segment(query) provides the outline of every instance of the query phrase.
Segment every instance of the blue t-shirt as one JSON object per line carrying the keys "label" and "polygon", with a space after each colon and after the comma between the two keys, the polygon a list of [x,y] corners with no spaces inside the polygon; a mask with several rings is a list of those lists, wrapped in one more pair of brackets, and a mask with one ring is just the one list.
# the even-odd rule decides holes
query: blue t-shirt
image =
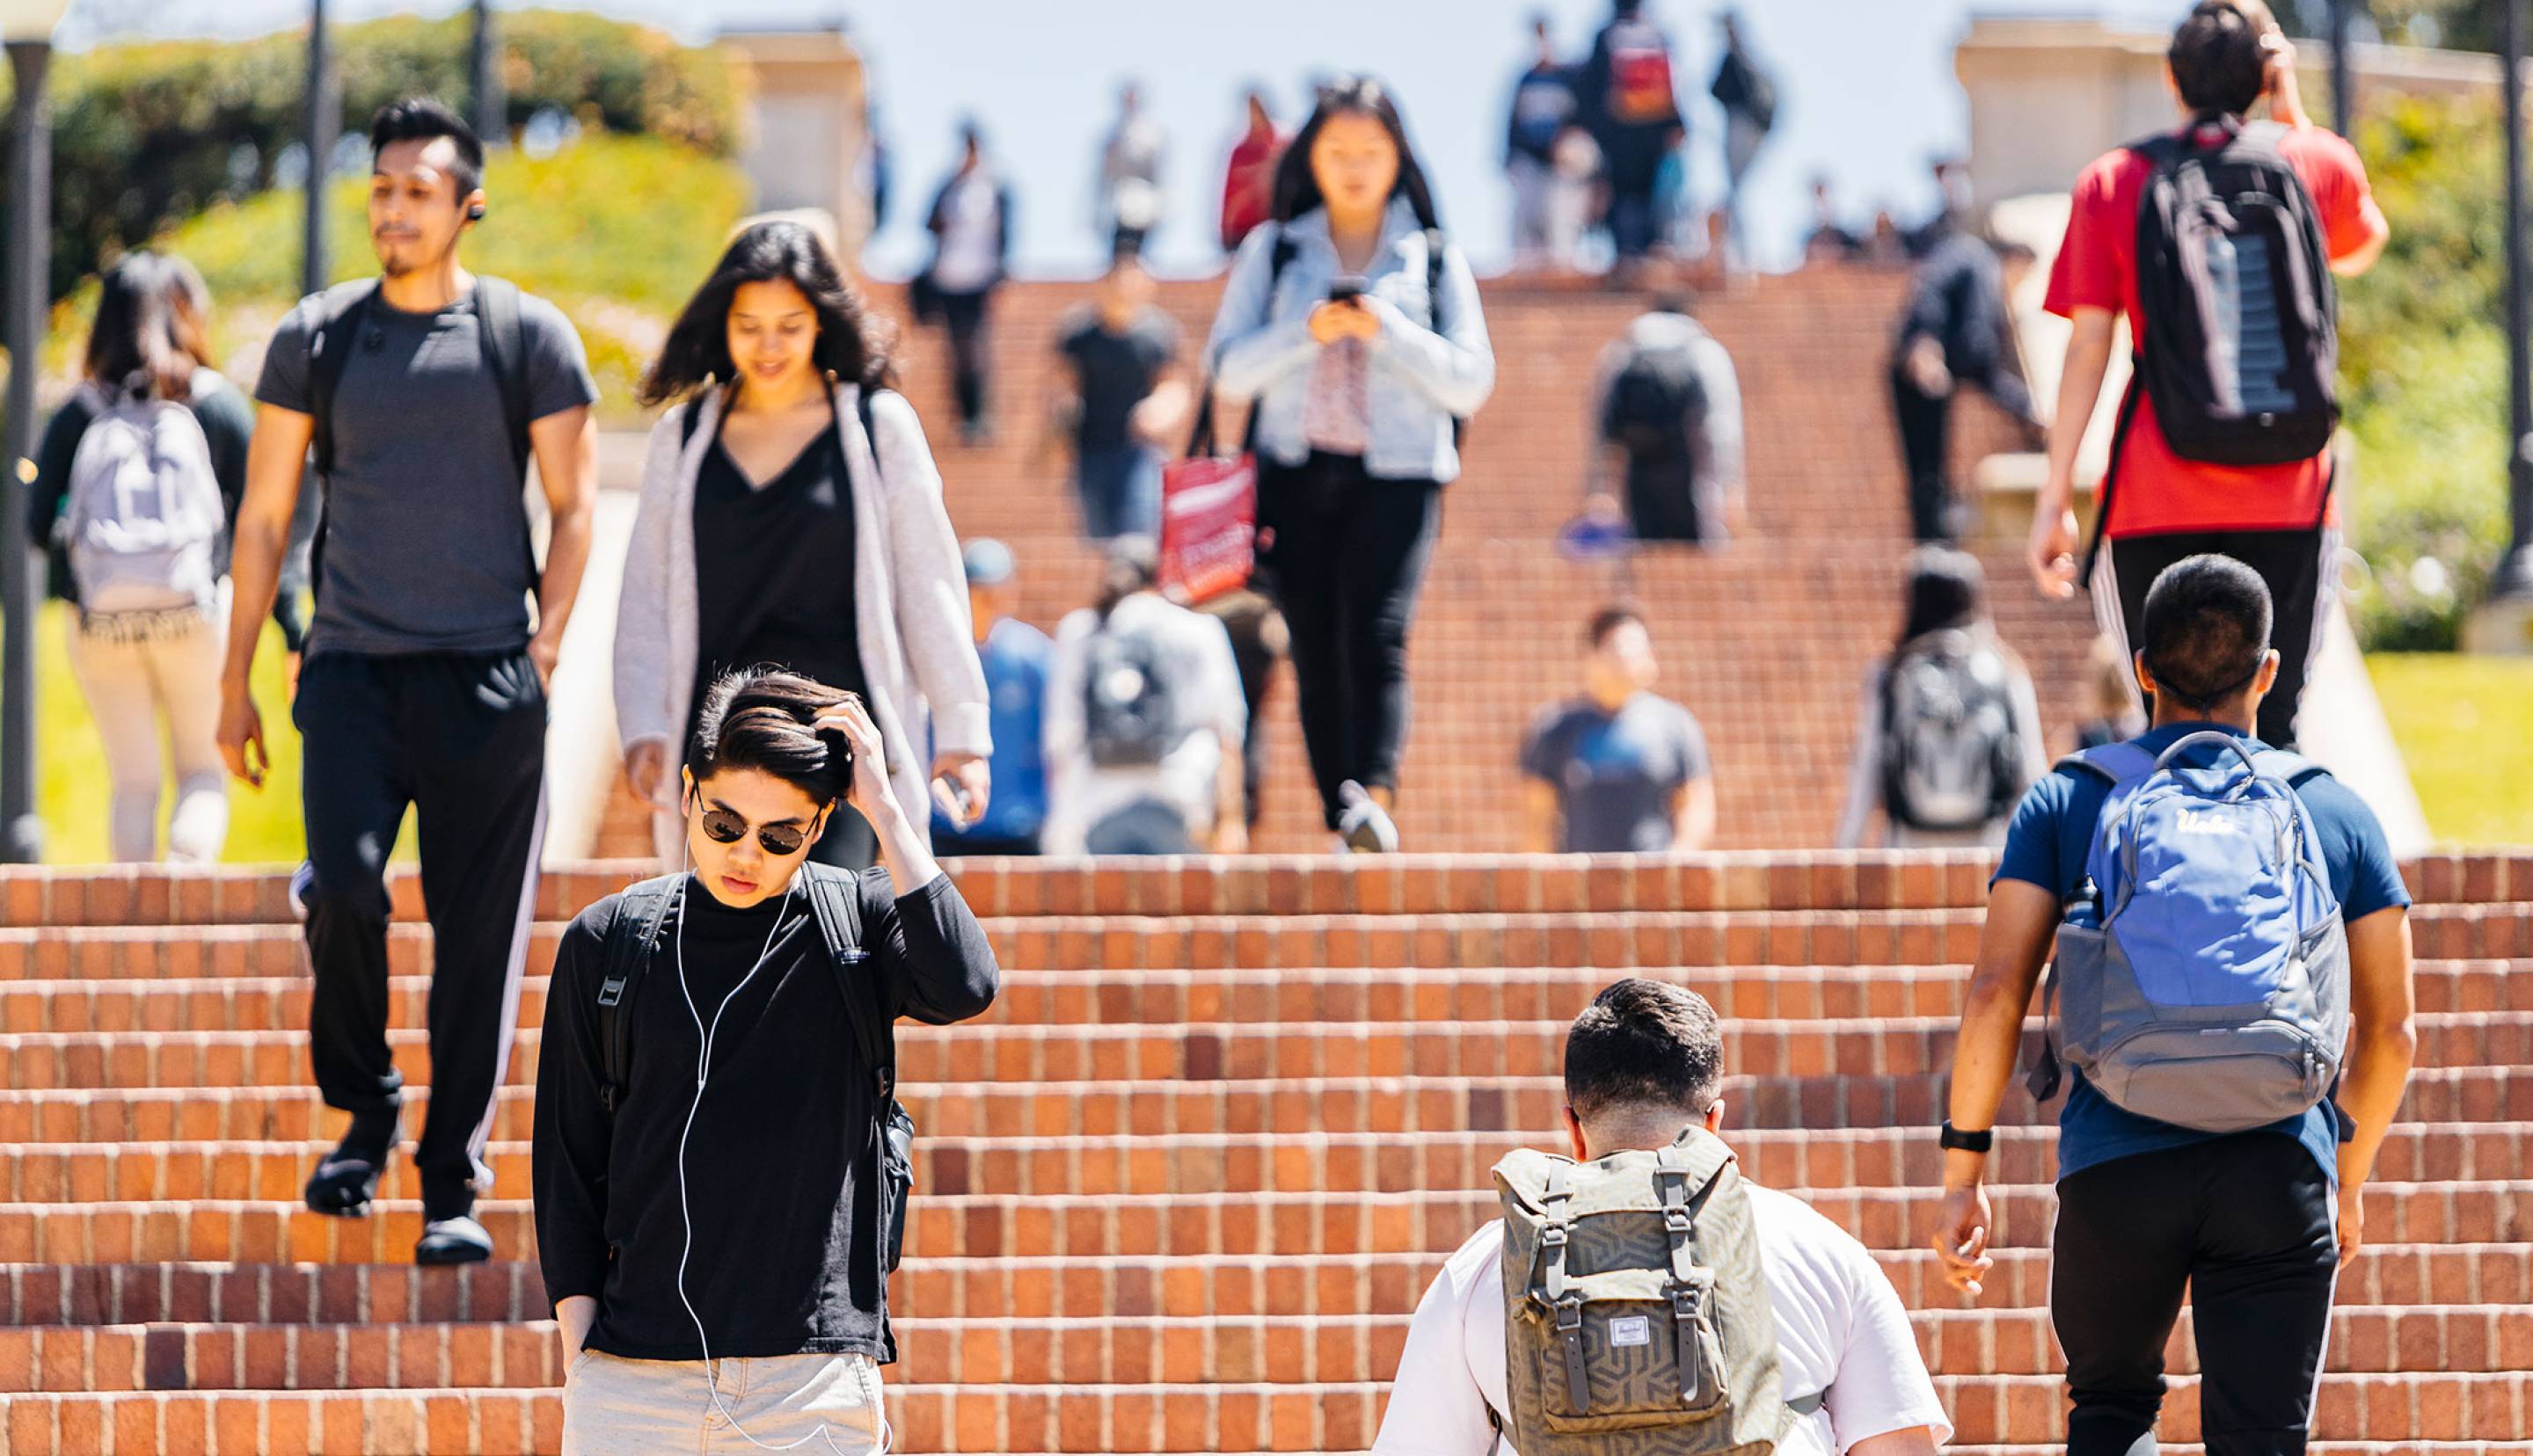
{"label": "blue t-shirt", "polygon": [[[2098,775],[2062,766],[2033,786],[2014,814],[1996,879],[2017,879],[2047,890],[2063,902],[2074,897],[2084,880],[2088,854],[2110,785]],[[2330,886],[2347,923],[2411,902],[2386,837],[2374,814],[2356,794],[2326,774],[2306,779],[2296,790],[2315,822]],[[2231,1136],[2179,1127],[2130,1113],[2104,1098],[2071,1068],[2072,1086],[2060,1115],[2059,1178],[2113,1159]],[[2298,1137],[2334,1181],[2342,1119],[2328,1098],[2304,1114],[2250,1131],[2245,1136],[2277,1134]],[[2223,725],[2191,722],[2158,727],[2131,741],[2157,754],[2186,735]],[[2184,756],[2191,767],[2212,765],[2219,750],[2212,746]],[[2227,729],[2246,739],[2255,752],[2263,745],[2238,729]]]}
{"label": "blue t-shirt", "polygon": [[939,851],[953,854],[970,842],[1021,840],[1038,834],[1046,814],[1046,783],[1041,745],[1044,690],[1053,649],[1050,639],[1039,629],[1014,618],[1002,618],[990,629],[978,653],[988,693],[993,750],[989,762],[991,789],[985,814],[965,832],[956,830],[936,806],[933,835]]}

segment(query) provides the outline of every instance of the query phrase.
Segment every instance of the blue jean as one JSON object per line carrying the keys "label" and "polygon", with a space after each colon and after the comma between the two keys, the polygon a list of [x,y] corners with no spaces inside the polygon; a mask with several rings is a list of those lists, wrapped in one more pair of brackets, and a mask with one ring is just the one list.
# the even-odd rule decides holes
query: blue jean
{"label": "blue jean", "polygon": [[1157,535],[1159,524],[1162,463],[1156,450],[1139,442],[1112,447],[1079,449],[1075,479],[1088,540],[1106,541],[1125,535]]}

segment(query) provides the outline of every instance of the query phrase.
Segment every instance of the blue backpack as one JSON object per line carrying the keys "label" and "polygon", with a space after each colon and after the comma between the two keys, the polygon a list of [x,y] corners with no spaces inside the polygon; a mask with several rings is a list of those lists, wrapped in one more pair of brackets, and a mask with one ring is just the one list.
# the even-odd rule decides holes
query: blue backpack
{"label": "blue backpack", "polygon": [[[2055,1012],[2028,1084],[2037,1099],[2056,1091],[2061,1054],[2110,1102],[2141,1117],[2224,1134],[2259,1127],[2306,1112],[2327,1094],[2339,1072],[2349,1027],[2347,952],[2341,912],[2325,870],[2317,828],[2293,786],[2325,771],[2296,755],[2271,748],[2253,752],[2231,733],[2209,730],[2184,736],[2157,756],[2133,742],[2089,749],[2064,761],[2110,783],[2087,863],[2087,879],[2060,924],[2043,1012]],[[2192,750],[2213,745],[2229,750],[2209,767],[2184,766]]]}

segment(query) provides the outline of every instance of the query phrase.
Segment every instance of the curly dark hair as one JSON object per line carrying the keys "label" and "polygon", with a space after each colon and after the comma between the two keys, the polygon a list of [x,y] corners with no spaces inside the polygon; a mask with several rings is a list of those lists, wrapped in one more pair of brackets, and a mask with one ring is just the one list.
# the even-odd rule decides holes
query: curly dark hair
{"label": "curly dark hair", "polygon": [[736,291],[742,284],[782,281],[794,285],[808,301],[819,322],[812,360],[817,368],[867,391],[895,386],[891,329],[869,312],[816,233],[797,221],[776,219],[750,225],[730,244],[711,274],[682,310],[639,388],[636,398],[649,407],[688,398],[708,382],[734,379],[737,372],[728,346],[728,317]]}
{"label": "curly dark hair", "polygon": [[1590,1119],[1612,1108],[1632,1106],[1677,1109],[1692,1117],[1704,1114],[1722,1090],[1724,1050],[1719,1018],[1706,999],[1685,987],[1630,977],[1607,986],[1571,1024],[1566,1044],[1564,1081],[1566,1101],[1579,1118]]}

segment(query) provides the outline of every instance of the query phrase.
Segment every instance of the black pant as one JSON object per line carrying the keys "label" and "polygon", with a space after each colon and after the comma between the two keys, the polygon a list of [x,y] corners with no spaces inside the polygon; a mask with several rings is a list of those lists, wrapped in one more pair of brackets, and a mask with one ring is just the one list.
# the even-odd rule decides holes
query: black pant
{"label": "black pant", "polygon": [[2133,537],[2104,542],[2092,584],[2097,623],[2120,645],[2124,659],[2143,649],[2144,601],[2157,574],[2182,558],[2204,553],[2223,553],[2248,565],[2266,581],[2272,598],[2273,620],[2270,644],[2281,656],[2275,684],[2258,708],[2257,735],[2270,746],[2292,748],[2296,743],[2296,722],[2302,694],[2323,628],[2326,552],[2335,551],[2336,533],[2316,529],[2259,532],[2181,533]]}
{"label": "black pant", "polygon": [[1890,389],[1908,482],[1913,536],[1919,542],[1958,542],[1964,534],[1966,510],[1954,492],[1948,467],[1952,402],[1963,384],[1974,385],[2020,421],[2032,419],[2032,395],[2019,371],[2009,363],[1999,362],[1978,375],[1957,375],[1955,391],[1941,396],[1924,394],[1897,359],[1890,370]]}
{"label": "black pant", "polygon": [[389,999],[387,860],[409,805],[417,814],[422,887],[435,945],[428,1013],[432,1096],[416,1154],[428,1218],[463,1214],[492,1176],[481,1158],[515,1026],[544,824],[545,695],[532,661],[523,652],[384,657],[322,653],[305,663],[292,715],[304,738],[303,802],[310,867],[307,935],[315,978],[310,1029],[314,1075],[327,1105],[359,1114],[397,1108],[402,1080],[392,1062],[386,1035]]}
{"label": "black pant", "polygon": [[1411,621],[1439,523],[1441,487],[1432,481],[1375,479],[1358,457],[1314,452],[1301,467],[1262,461],[1258,497],[1263,555],[1288,627],[1303,737],[1328,828],[1335,829],[1342,813],[1338,786],[1347,781],[1395,790],[1408,715],[1407,643]]}
{"label": "black pant", "polygon": [[974,428],[983,426],[987,420],[990,342],[987,318],[993,289],[989,288],[973,293],[941,293],[940,304],[952,350],[954,391],[963,426]]}
{"label": "black pant", "polygon": [[1908,497],[1914,538],[1919,542],[1957,542],[1962,534],[1961,512],[1953,495],[1948,468],[1951,397],[1925,395],[1903,368],[1895,366],[1889,375],[1892,400],[1908,482]]}
{"label": "black pant", "polygon": [[1628,459],[1624,477],[1626,504],[1632,534],[1639,540],[1701,543],[1721,539],[1722,534],[1705,521],[1693,458],[1684,454],[1674,458]]}
{"label": "black pant", "polygon": [[2209,1456],[2298,1456],[2303,1453],[2327,1333],[2336,1263],[2333,1189],[2311,1152],[2293,1137],[2253,1132],[2101,1163],[2061,1181],[2051,1279],[2052,1316],[2067,1362],[2073,1408],[2069,1424],[2069,1456],[2150,1456],[2163,1389],[2163,1350],[2188,1286],[2201,1369],[2201,1426]]}

